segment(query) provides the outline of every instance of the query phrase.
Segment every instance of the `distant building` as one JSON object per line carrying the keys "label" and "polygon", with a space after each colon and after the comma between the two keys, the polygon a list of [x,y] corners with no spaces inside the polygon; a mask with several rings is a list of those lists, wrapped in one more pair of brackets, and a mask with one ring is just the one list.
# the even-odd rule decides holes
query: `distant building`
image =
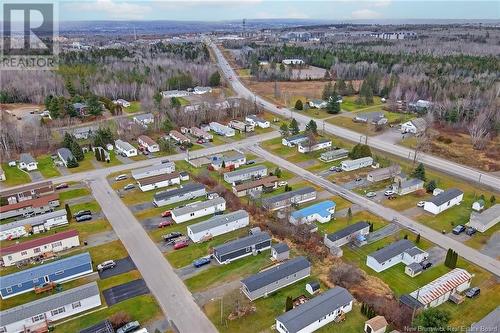
{"label": "distant building", "polygon": [[328,102],[324,100],[320,99],[313,99],[307,102],[311,108],[323,109],[327,107],[328,106]]}
{"label": "distant building", "polygon": [[211,166],[216,170],[223,168],[233,169],[237,169],[242,166],[247,162],[246,158],[244,154],[238,151],[231,151],[220,155],[220,154],[212,156],[211,161]]}
{"label": "distant building", "polygon": [[319,159],[324,162],[330,162],[348,157],[349,151],[344,149],[333,149],[335,150],[330,150],[321,154]]}
{"label": "distant building", "polygon": [[220,197],[215,198],[206,200],[207,201],[198,202],[186,205],[183,207],[174,208],[171,213],[173,221],[177,223],[181,223],[195,219],[205,216],[216,214],[223,212],[226,208],[226,202],[224,198]]}
{"label": "distant building", "polygon": [[486,232],[486,231],[500,222],[500,204],[495,204],[495,205],[486,210],[481,213],[472,213],[469,221],[467,225],[475,229],[480,232]]}
{"label": "distant building", "polygon": [[425,201],[424,210],[436,215],[456,205],[459,205],[463,199],[463,191],[453,188],[432,197],[429,201]]}
{"label": "distant building", "polygon": [[176,184],[180,184],[180,177],[179,173],[175,172],[174,173],[162,174],[152,176],[139,179],[137,183],[140,189],[144,192],[161,188],[170,186]]}
{"label": "distant building", "polygon": [[130,107],[131,105],[131,103],[123,99],[116,99],[118,100],[114,100],[113,102],[115,105],[119,105],[125,108]]}
{"label": "distant building", "polygon": [[297,225],[305,223],[309,223],[317,221],[321,223],[325,223],[330,221],[335,211],[336,203],[330,200],[326,200],[301,209],[296,211],[291,214],[290,219],[290,223]]}
{"label": "distant building", "polygon": [[269,210],[277,210],[282,208],[291,206],[293,204],[298,204],[314,200],[316,199],[316,190],[312,187],[305,187],[298,189],[294,190],[273,196],[262,199],[262,206]]}
{"label": "distant building", "polygon": [[210,93],[212,92],[212,88],[211,87],[207,87],[197,86],[193,88],[193,93],[197,95],[206,94],[206,93]]}
{"label": "distant building", "polygon": [[160,149],[158,143],[157,143],[149,137],[145,135],[140,135],[138,138],[138,143],[148,151],[151,153],[155,152],[159,152]]}
{"label": "distant building", "polygon": [[231,137],[235,135],[236,134],[234,129],[216,122],[210,122],[209,127],[210,125],[210,130],[214,132],[219,135],[227,137]]}
{"label": "distant building", "polygon": [[257,126],[261,128],[269,128],[270,126],[270,122],[263,119],[255,115],[249,115],[245,117],[245,121],[254,126]]}
{"label": "distant building", "polygon": [[181,133],[175,130],[171,130],[169,133],[169,137],[175,141],[176,143],[183,144],[190,143],[191,141],[188,137]]}
{"label": "distant building", "polygon": [[420,249],[408,240],[402,239],[368,255],[366,261],[366,265],[377,272],[380,272],[400,263],[404,263],[406,265],[413,263],[420,263],[428,257],[428,253]]}
{"label": "distant building", "polygon": [[382,112],[368,112],[364,113],[358,113],[353,119],[354,122],[368,123],[373,124],[379,125],[387,123],[387,118],[385,118],[385,114]]}
{"label": "distant building", "polygon": [[275,176],[269,176],[251,181],[246,182],[233,186],[232,189],[233,193],[239,197],[243,197],[250,194],[251,195],[264,192],[270,192],[277,188],[277,183],[279,178]]}
{"label": "distant building", "polygon": [[401,133],[406,133],[419,134],[425,131],[425,130],[427,126],[427,121],[423,118],[416,118],[402,124],[401,127]]}
{"label": "distant building", "polygon": [[72,105],[74,110],[78,113],[79,116],[85,116],[87,113],[88,106],[84,103],[73,103]]}
{"label": "distant building", "polygon": [[298,144],[298,152],[302,153],[306,153],[315,151],[328,148],[332,146],[332,141],[327,139],[322,139],[324,140],[319,140],[318,142],[312,143],[308,140],[303,141]]}
{"label": "distant building", "polygon": [[243,210],[240,210],[222,215],[216,215],[209,219],[202,222],[191,225],[187,227],[187,233],[191,240],[195,243],[210,239],[217,236],[237,230],[245,227],[249,225],[249,214]]}
{"label": "distant building", "polygon": [[131,175],[132,173],[132,177],[136,180],[139,180],[143,178],[146,178],[163,174],[167,174],[172,173],[175,171],[175,163],[171,161],[167,162],[142,168],[132,170]]}
{"label": "distant building", "polygon": [[228,264],[233,261],[243,258],[250,255],[255,255],[271,248],[271,236],[266,232],[260,232],[225,243],[214,247],[213,250],[213,257],[221,264]]}
{"label": "distant building", "polygon": [[68,163],[72,160],[76,161],[76,159],[72,153],[68,148],[62,147],[64,148],[60,148],[57,150],[57,154],[60,160],[64,165],[66,167],[68,167]]}
{"label": "distant building", "polygon": [[20,156],[18,165],[20,169],[27,171],[33,171],[38,169],[38,163],[30,154],[26,153],[21,153]]}
{"label": "distant building", "polygon": [[370,172],[367,175],[367,180],[370,182],[377,182],[393,178],[401,172],[401,167],[398,165],[391,165],[391,166],[384,168],[380,168]]}
{"label": "distant building", "polygon": [[26,200],[30,200],[47,194],[54,193],[54,187],[52,181],[44,181],[38,183],[32,184],[28,184],[17,188],[0,191],[0,197],[8,202],[8,204],[12,204]]}
{"label": "distant building", "polygon": [[255,130],[255,126],[253,124],[247,123],[240,121],[236,120],[232,120],[229,122],[229,126],[232,128],[241,132],[251,132]]}
{"label": "distant building", "polygon": [[404,195],[423,189],[424,185],[424,181],[420,179],[416,178],[409,178],[411,179],[399,180],[393,184],[393,187],[398,195]]}
{"label": "distant building", "polygon": [[371,157],[364,157],[359,159],[351,160],[346,160],[341,162],[340,166],[343,171],[351,171],[371,166],[373,163],[373,158]]}
{"label": "distant building", "polygon": [[53,211],[55,207],[59,207],[59,197],[57,193],[52,193],[41,197],[29,200],[25,200],[17,203],[4,206],[0,206],[0,220],[7,219],[13,217],[21,216],[28,217]]}
{"label": "distant building", "polygon": [[477,212],[481,212],[485,207],[485,201],[481,199],[477,200],[478,201],[473,202],[472,206],[472,210],[476,211]]}
{"label": "distant building", "polygon": [[14,239],[28,235],[29,233],[34,234],[42,233],[58,226],[68,225],[67,214],[65,210],[57,210],[55,211],[51,211],[23,219],[14,221],[7,223],[0,224],[0,241],[11,239]]}
{"label": "distant building", "polygon": [[176,98],[180,97],[184,97],[189,95],[189,92],[188,92],[184,90],[170,90],[168,91],[162,91],[161,93],[163,98],[169,98],[176,97]]}
{"label": "distant building", "polygon": [[94,134],[98,129],[98,127],[96,126],[87,126],[83,127],[80,127],[76,128],[72,131],[72,135],[78,140],[85,140],[94,135]]}
{"label": "distant building", "polygon": [[288,65],[303,65],[306,63],[301,59],[283,59],[282,62],[283,64]]}
{"label": "distant building", "polygon": [[194,137],[199,138],[206,140],[211,140],[213,139],[213,135],[197,127],[191,127],[189,131]]}
{"label": "distant building", "polygon": [[241,169],[230,172],[226,172],[223,177],[226,182],[232,184],[236,182],[240,182],[249,180],[256,179],[267,176],[268,170],[265,165],[258,165],[250,167]]}
{"label": "distant building", "polygon": [[296,146],[302,142],[306,141],[308,140],[308,136],[309,135],[301,133],[303,134],[299,134],[291,136],[286,138],[282,138],[282,145],[290,147],[292,147]]}
{"label": "distant building", "polygon": [[134,146],[127,142],[117,139],[119,140],[115,140],[115,144],[116,150],[119,154],[125,155],[126,157],[130,157],[137,156],[137,150]]}
{"label": "distant building", "polygon": [[184,201],[191,200],[197,198],[206,196],[206,190],[204,184],[194,183],[188,183],[179,188],[166,191],[157,192],[153,197],[153,204],[157,207],[168,205],[179,202]]}

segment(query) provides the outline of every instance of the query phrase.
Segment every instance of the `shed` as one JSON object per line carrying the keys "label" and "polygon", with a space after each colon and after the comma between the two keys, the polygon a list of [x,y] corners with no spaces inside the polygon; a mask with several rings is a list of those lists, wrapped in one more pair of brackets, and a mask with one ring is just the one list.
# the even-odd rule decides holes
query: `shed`
{"label": "shed", "polygon": [[422,265],[421,265],[418,263],[411,263],[411,264],[405,267],[405,273],[411,277],[414,277],[422,273],[423,269]]}
{"label": "shed", "polygon": [[473,210],[478,212],[482,211],[485,207],[485,201],[481,199],[479,199],[472,204],[472,208]]}
{"label": "shed", "polygon": [[274,260],[281,261],[289,259],[289,246],[285,243],[277,243],[271,247],[271,256]]}
{"label": "shed", "polygon": [[312,295],[313,295],[320,291],[320,283],[317,281],[312,281],[307,283],[305,288],[308,293]]}
{"label": "shed", "polygon": [[382,333],[386,332],[387,327],[388,323],[384,316],[382,316],[378,315],[370,319],[365,322],[364,331],[366,333]]}

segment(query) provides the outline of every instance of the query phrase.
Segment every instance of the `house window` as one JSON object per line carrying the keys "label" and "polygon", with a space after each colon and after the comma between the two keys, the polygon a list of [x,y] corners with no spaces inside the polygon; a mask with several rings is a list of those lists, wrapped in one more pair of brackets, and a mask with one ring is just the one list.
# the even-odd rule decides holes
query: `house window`
{"label": "house window", "polygon": [[34,323],[42,320],[46,317],[45,316],[43,313],[32,317],[32,322]]}
{"label": "house window", "polygon": [[21,254],[23,256],[27,255],[27,251],[22,251]]}
{"label": "house window", "polygon": [[16,286],[19,288],[23,287],[22,286],[22,283],[20,283]]}
{"label": "house window", "polygon": [[34,251],[34,253],[38,253],[41,252],[40,248],[36,248],[32,251]]}
{"label": "house window", "polygon": [[81,307],[81,302],[79,301],[72,303],[72,308],[75,309],[79,307]]}
{"label": "house window", "polygon": [[62,242],[60,241],[58,242],[52,243],[52,248],[59,247],[57,246],[62,246]]}
{"label": "house window", "polygon": [[59,315],[57,314],[63,313],[65,312],[65,308],[63,307],[56,309],[51,311],[51,315],[54,316]]}
{"label": "house window", "polygon": [[246,252],[250,252],[251,248],[249,247],[247,247],[246,250]]}
{"label": "house window", "polygon": [[39,279],[38,281],[38,278],[34,279],[33,278],[33,282],[34,284],[38,283]]}
{"label": "house window", "polygon": [[55,275],[60,275],[64,273],[64,270],[60,270],[60,271],[55,272]]}
{"label": "house window", "polygon": [[7,293],[12,293],[12,288],[11,287],[7,287],[6,290]]}
{"label": "house window", "polygon": [[12,260],[12,256],[9,255],[8,258],[10,260]]}

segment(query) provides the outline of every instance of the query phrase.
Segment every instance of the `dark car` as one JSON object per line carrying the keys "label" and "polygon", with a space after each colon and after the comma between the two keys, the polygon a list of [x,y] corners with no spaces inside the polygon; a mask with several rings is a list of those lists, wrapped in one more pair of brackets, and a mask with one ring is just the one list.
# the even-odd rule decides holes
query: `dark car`
{"label": "dark car", "polygon": [[81,210],[83,211],[79,211],[75,214],[74,215],[75,218],[77,218],[81,216],[88,215],[92,215],[91,211],[89,210]]}
{"label": "dark car", "polygon": [[470,236],[474,235],[477,231],[475,228],[469,227],[468,227],[465,232],[468,236]]}
{"label": "dark car", "polygon": [[175,231],[170,233],[169,233],[162,236],[165,241],[169,241],[180,237],[183,235],[181,232],[177,232]]}
{"label": "dark car", "polygon": [[123,326],[117,329],[119,330],[115,331],[118,333],[126,333],[133,332],[140,328],[140,325],[138,321],[132,321],[134,322],[130,322]]}
{"label": "dark car", "polygon": [[77,222],[82,222],[87,221],[92,219],[92,215],[81,215],[75,218]]}
{"label": "dark car", "polygon": [[432,265],[432,263],[426,260],[425,260],[420,263],[420,264],[424,270],[430,268]]}
{"label": "dark car", "polygon": [[170,163],[170,161],[168,160],[162,160],[161,163],[162,164]]}
{"label": "dark car", "polygon": [[474,287],[469,289],[465,292],[465,295],[469,298],[474,298],[480,295],[480,288],[478,287]]}
{"label": "dark car", "polygon": [[211,261],[209,257],[204,257],[193,261],[193,266],[197,268],[198,268],[205,265],[210,263],[210,261]]}
{"label": "dark car", "polygon": [[250,165],[255,164],[255,161],[254,160],[250,160],[245,163],[246,165]]}
{"label": "dark car", "polygon": [[55,188],[56,190],[65,189],[69,187],[68,184],[64,183],[60,184],[58,184]]}
{"label": "dark car", "polygon": [[458,235],[465,231],[466,229],[466,227],[462,225],[458,225],[456,226],[452,229],[452,233],[456,235]]}

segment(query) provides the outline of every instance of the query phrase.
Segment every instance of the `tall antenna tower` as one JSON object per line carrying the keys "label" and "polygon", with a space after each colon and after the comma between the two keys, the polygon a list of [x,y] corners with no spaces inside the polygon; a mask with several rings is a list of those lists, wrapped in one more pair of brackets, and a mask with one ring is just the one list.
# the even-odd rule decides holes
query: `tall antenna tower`
{"label": "tall antenna tower", "polygon": [[242,36],[245,36],[246,28],[246,20],[247,19],[243,18],[242,23]]}

